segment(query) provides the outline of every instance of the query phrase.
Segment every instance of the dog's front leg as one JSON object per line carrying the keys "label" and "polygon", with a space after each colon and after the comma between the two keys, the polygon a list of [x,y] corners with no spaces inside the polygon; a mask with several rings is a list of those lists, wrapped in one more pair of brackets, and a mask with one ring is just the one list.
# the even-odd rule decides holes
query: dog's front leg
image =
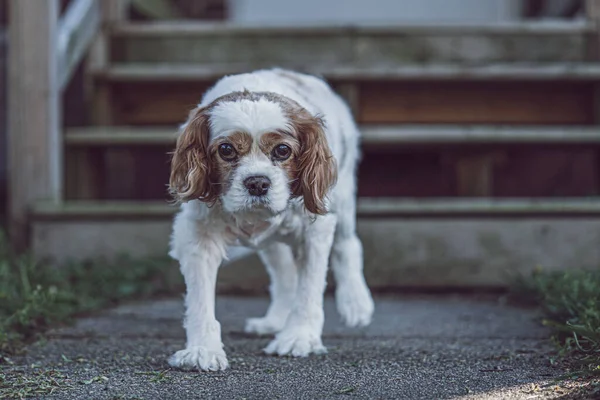
{"label": "dog's front leg", "polygon": [[287,319],[285,326],[265,349],[266,354],[288,355],[303,357],[313,353],[317,354],[326,352],[326,348],[322,345],[321,337],[324,321],[323,301],[329,257],[333,240],[336,222],[336,216],[329,214],[318,218],[307,226],[301,236],[300,242],[294,245],[298,269],[298,286],[293,308]]}
{"label": "dog's front leg", "polygon": [[197,244],[185,246],[179,257],[182,273],[184,277],[187,289],[185,300],[186,311],[184,324],[187,340],[186,348],[175,353],[169,360],[169,364],[174,367],[210,371],[224,370],[228,367],[228,363],[221,339],[221,330],[220,325],[215,316],[215,293],[217,272],[223,258],[223,246],[214,238],[202,238]]}

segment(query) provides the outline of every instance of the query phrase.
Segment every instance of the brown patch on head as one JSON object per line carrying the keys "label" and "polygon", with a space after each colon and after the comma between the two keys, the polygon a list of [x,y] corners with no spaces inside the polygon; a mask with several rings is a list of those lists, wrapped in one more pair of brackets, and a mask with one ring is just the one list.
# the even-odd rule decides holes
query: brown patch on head
{"label": "brown patch on head", "polygon": [[[237,166],[240,158],[251,152],[253,143],[253,139],[249,134],[242,132],[236,132],[230,135],[217,138],[215,140],[210,146],[209,150],[212,155],[213,165],[215,171],[214,175],[220,183],[220,192],[224,191],[228,186],[230,179],[230,177]],[[219,146],[227,143],[233,146],[237,154],[235,159],[227,161],[222,158],[219,154]]]}
{"label": "brown patch on head", "polygon": [[[297,150],[299,147],[299,142],[296,137],[292,136],[291,134],[278,132],[273,132],[264,134],[260,137],[259,146],[262,152],[267,155],[270,155],[272,151],[277,145],[284,144],[290,146],[293,150]],[[294,152],[293,154],[298,154]]]}
{"label": "brown patch on head", "polygon": [[[298,178],[298,172],[299,168],[298,161],[298,156],[300,153],[300,142],[295,135],[295,131],[293,134],[280,132],[271,132],[262,135],[259,141],[259,147],[261,152],[271,159],[285,171],[289,182],[293,184]],[[281,161],[273,160],[273,152],[278,145],[286,145],[291,148],[291,157]]]}
{"label": "brown patch on head", "polygon": [[243,132],[236,132],[229,135],[216,138],[215,143],[212,145],[217,146],[224,143],[232,144],[236,151],[239,156],[243,156],[250,152],[253,143],[253,139],[251,135],[247,133]]}

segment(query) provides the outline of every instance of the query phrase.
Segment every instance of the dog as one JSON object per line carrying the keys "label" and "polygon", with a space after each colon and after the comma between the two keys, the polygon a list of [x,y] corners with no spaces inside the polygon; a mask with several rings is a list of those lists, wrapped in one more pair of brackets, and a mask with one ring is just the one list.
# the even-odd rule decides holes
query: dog
{"label": "dog", "polygon": [[169,190],[181,209],[174,218],[169,255],[179,262],[186,285],[184,328],[186,332],[186,347],[170,356],[169,363],[173,367],[206,371],[224,370],[229,366],[221,339],[221,327],[215,316],[215,290],[218,268],[226,257],[228,247],[242,245],[257,251],[269,274],[271,302],[265,316],[246,320],[245,332],[276,336],[263,351],[272,355],[303,357],[326,352],[321,338],[324,321],[323,301],[328,265],[331,264],[336,284],[335,295],[337,310],[347,326],[367,326],[371,321],[375,305],[363,274],[362,244],[356,233],[356,170],[359,160],[359,132],[349,108],[323,79],[302,73],[275,68],[223,77],[208,91],[180,128],[176,146],[172,154]]}

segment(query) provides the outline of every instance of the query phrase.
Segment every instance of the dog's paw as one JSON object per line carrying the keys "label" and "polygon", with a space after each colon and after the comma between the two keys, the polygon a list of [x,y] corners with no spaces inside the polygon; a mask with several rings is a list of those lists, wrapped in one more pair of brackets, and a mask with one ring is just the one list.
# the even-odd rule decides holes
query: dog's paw
{"label": "dog's paw", "polygon": [[337,287],[335,294],[337,309],[344,324],[350,327],[366,326],[370,324],[374,310],[374,303],[369,290],[364,281],[357,281],[346,283]]}
{"label": "dog's paw", "polygon": [[221,349],[211,349],[201,346],[194,346],[178,351],[169,358],[169,363],[172,367],[184,369],[188,370],[192,369],[196,369],[204,371],[218,371],[228,369],[228,363],[225,352]]}
{"label": "dog's paw", "polygon": [[251,333],[261,335],[265,335],[274,334],[280,332],[283,328],[285,324],[285,319],[281,318],[282,319],[264,317],[262,318],[250,318],[246,320],[245,331],[247,333]]}
{"label": "dog's paw", "polygon": [[283,356],[288,355],[295,357],[305,357],[311,354],[323,354],[328,352],[323,345],[320,336],[313,334],[300,330],[285,330],[276,335],[276,336],[264,350],[266,354]]}

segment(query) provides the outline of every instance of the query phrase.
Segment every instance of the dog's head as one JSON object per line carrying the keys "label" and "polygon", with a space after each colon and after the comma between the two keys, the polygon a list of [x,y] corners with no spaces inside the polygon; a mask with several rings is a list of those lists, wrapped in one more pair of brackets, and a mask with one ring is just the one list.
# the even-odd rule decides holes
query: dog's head
{"label": "dog's head", "polygon": [[264,212],[275,214],[284,211],[292,198],[301,197],[307,210],[316,214],[326,214],[325,197],[337,178],[337,169],[323,130],[323,121],[292,100],[272,92],[233,92],[217,99],[207,106],[193,110],[178,139],[171,163],[170,189],[176,200],[184,202],[196,199],[212,204],[220,202],[224,210],[229,213]]}

